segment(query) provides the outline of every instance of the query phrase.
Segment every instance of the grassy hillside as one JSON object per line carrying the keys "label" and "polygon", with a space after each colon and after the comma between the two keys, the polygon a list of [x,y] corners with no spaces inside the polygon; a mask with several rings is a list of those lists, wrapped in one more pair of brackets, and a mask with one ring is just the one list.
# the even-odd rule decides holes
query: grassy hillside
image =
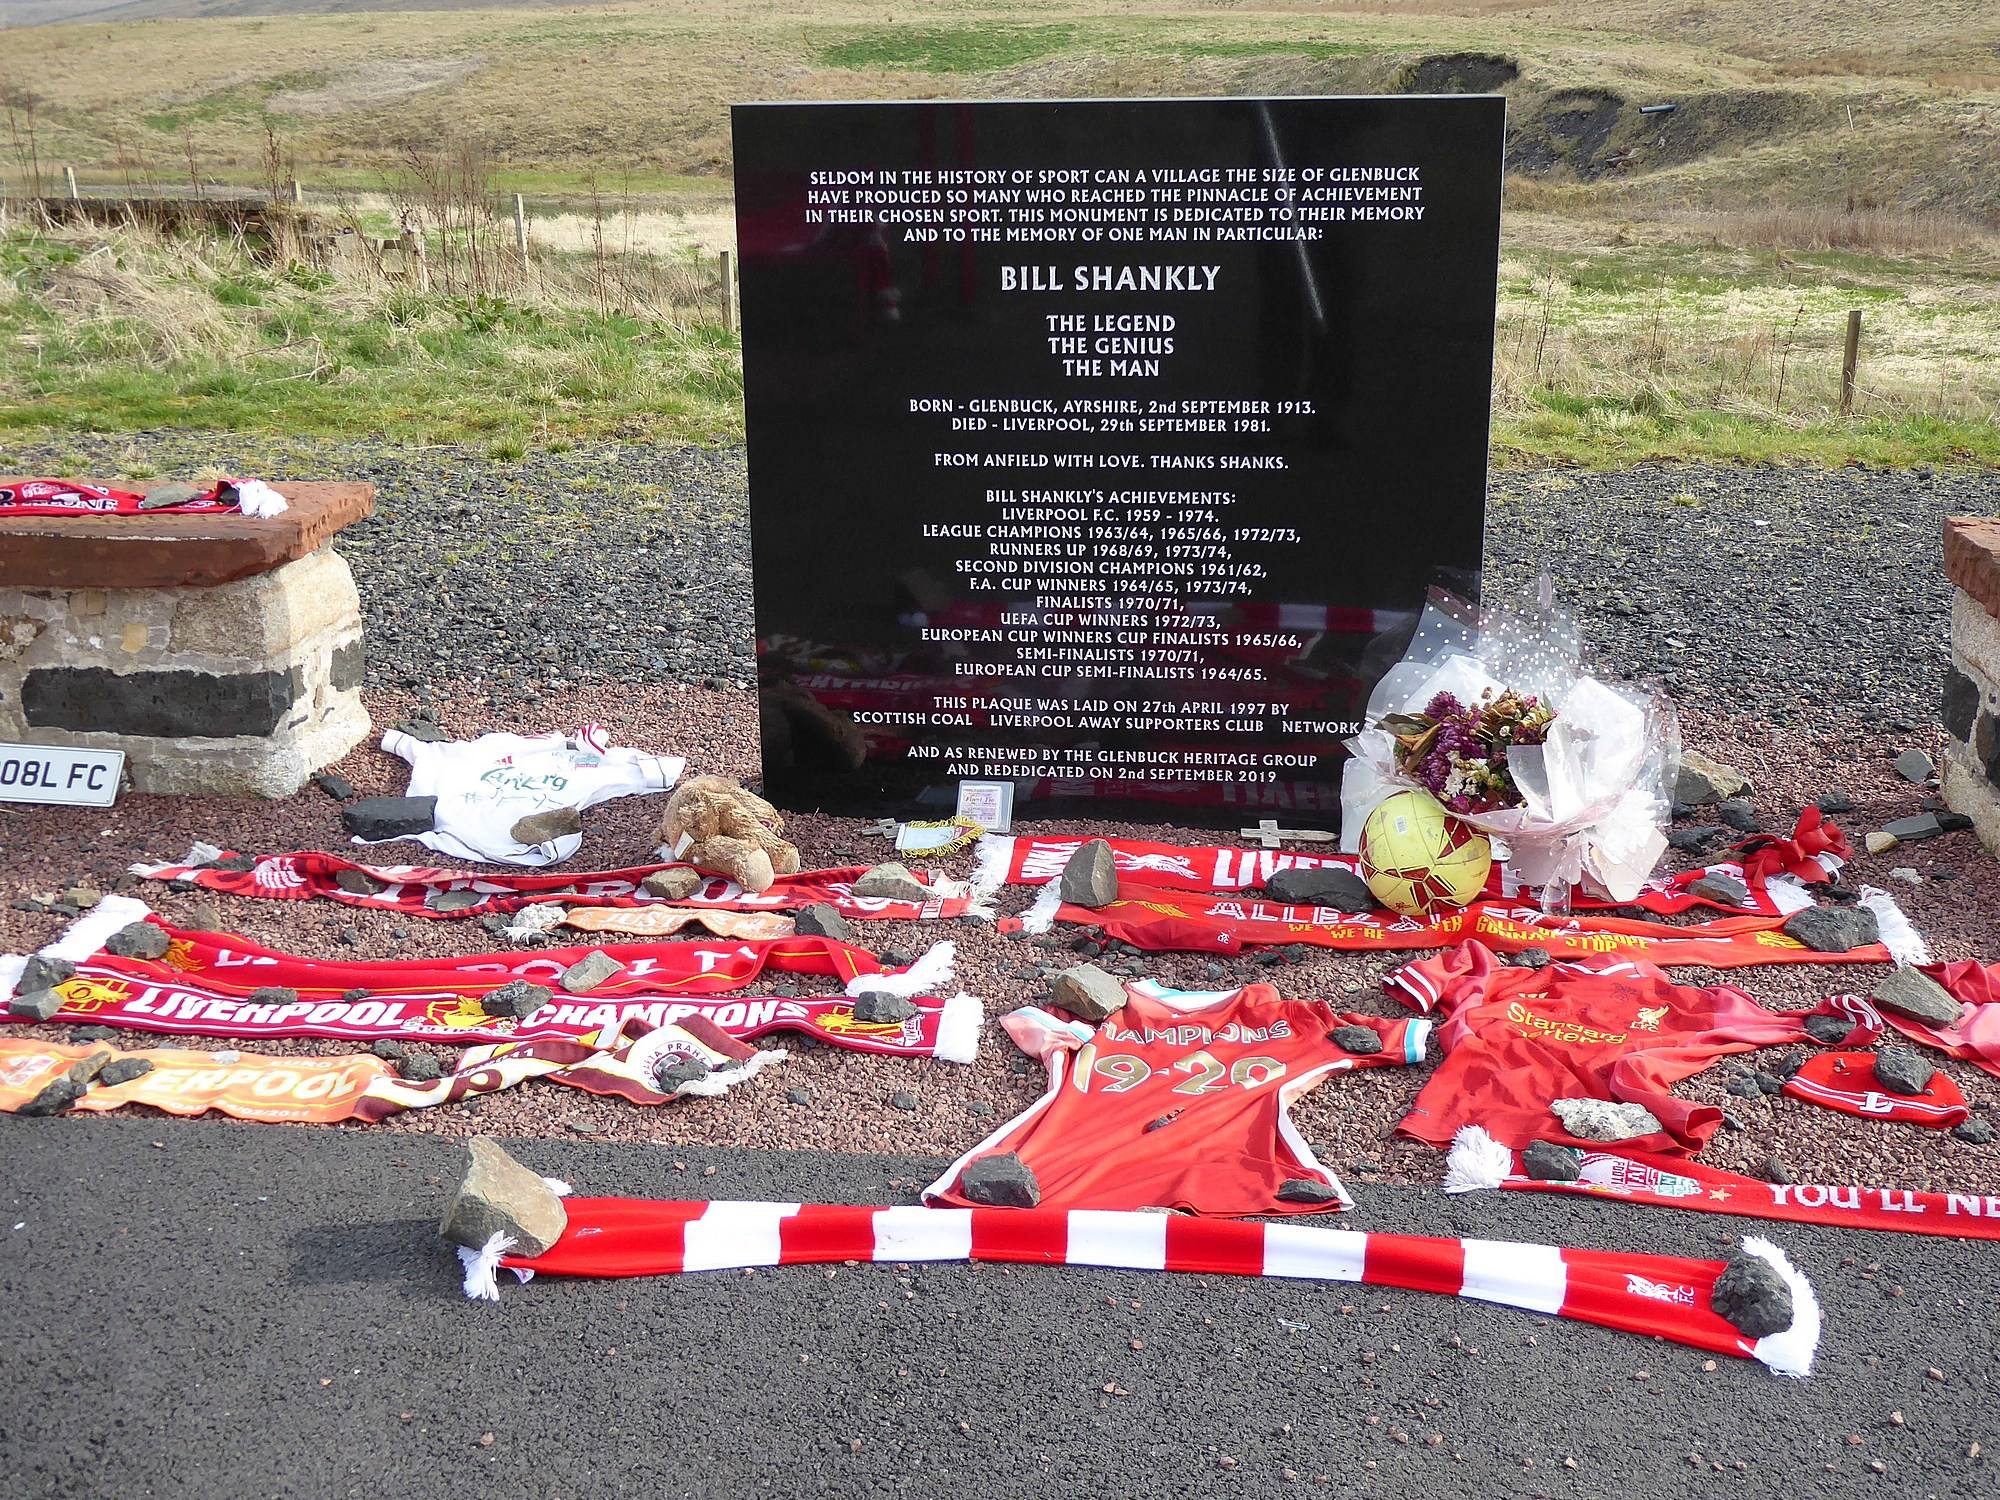
{"label": "grassy hillside", "polygon": [[[1600,464],[1673,456],[1842,462],[2000,462],[2000,6],[1989,0],[1779,0],[1690,7],[1684,0],[1392,0],[1244,3],[823,0],[806,13],[776,0],[373,10],[272,0],[134,0],[84,22],[9,30],[0,60],[0,172],[12,193],[73,163],[85,185],[107,190],[304,181],[317,212],[379,235],[412,212],[446,253],[464,232],[424,218],[420,178],[447,158],[478,161],[470,204],[523,191],[535,217],[537,273],[450,278],[427,294],[377,275],[327,279],[245,259],[240,246],[173,244],[139,233],[14,228],[0,249],[0,428],[211,425],[485,440],[503,451],[580,434],[703,440],[739,430],[737,354],[699,277],[731,239],[727,105],[737,99],[1084,96],[1501,90],[1510,98],[1509,182],[1495,380],[1497,456]],[[1866,314],[1856,415],[1838,416],[1839,348],[1848,308]]]}
{"label": "grassy hillside", "polygon": [[[406,142],[470,133],[545,185],[579,185],[585,176],[657,178],[721,173],[728,167],[727,103],[744,98],[971,97],[1424,90],[1500,86],[1512,97],[1514,165],[1526,175],[1581,182],[1606,207],[1856,204],[1929,209],[2000,221],[2000,8],[1986,0],[1789,0],[1690,8],[1675,0],[1372,0],[1364,4],[1018,3],[954,0],[899,7],[876,0],[819,0],[809,10],[773,0],[700,0],[571,8],[378,10],[302,6],[241,0],[150,0],[102,15],[229,9],[232,18],[99,20],[10,31],[0,83],[36,96],[40,156],[98,177],[147,172],[171,181],[198,172],[247,178],[274,128],[307,177],[386,165]],[[1675,102],[1673,115],[1640,116],[1638,104]]]}

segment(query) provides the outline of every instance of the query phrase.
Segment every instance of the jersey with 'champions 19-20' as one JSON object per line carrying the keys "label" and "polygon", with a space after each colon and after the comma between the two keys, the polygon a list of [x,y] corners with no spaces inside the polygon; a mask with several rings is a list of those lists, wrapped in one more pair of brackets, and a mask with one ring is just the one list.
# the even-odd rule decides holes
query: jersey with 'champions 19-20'
{"label": "jersey with 'champions 19-20'", "polygon": [[[1289,1118],[1288,1106],[1335,1071],[1422,1061],[1430,1023],[1336,1013],[1322,1001],[1286,1000],[1267,984],[1219,992],[1179,992],[1143,981],[1127,985],[1127,1004],[1098,1026],[1030,1007],[1002,1018],[1014,1041],[1049,1067],[1049,1085],[1042,1098],[959,1159],[923,1193],[926,1203],[968,1204],[958,1181],[967,1164],[987,1155],[1015,1153],[1036,1176],[1042,1207],[1105,1209],[1167,1208],[1217,1215],[1290,1214],[1343,1209],[1352,1203],[1338,1177],[1318,1161]],[[1278,1195],[1286,1182],[1319,1183],[1332,1191],[1323,1201],[1290,1201]],[[1347,1050],[1330,1038],[1336,1028],[1364,1027],[1380,1045]]]}

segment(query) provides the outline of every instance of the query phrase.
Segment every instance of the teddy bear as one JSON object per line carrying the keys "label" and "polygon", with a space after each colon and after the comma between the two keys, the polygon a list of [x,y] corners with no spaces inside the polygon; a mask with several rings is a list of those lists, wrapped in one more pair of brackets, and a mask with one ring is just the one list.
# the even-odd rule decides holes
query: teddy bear
{"label": "teddy bear", "polygon": [[702,775],[681,784],[669,797],[659,830],[664,856],[731,879],[751,893],[761,893],[770,887],[778,874],[794,874],[801,868],[797,847],[782,838],[783,818],[771,804],[725,776]]}

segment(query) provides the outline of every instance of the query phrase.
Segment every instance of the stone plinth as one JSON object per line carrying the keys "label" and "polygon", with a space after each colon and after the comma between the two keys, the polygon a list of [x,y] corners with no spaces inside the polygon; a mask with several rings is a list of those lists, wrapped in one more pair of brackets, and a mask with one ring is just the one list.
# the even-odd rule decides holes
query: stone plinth
{"label": "stone plinth", "polygon": [[365,485],[280,485],[293,509],[267,520],[154,513],[136,517],[22,518],[0,522],[0,740],[124,749],[133,789],[150,793],[285,796],[366,736],[371,724],[358,696],[365,666],[359,602],[350,569],[327,540],[341,527],[372,512],[372,488]]}
{"label": "stone plinth", "polygon": [[1942,717],[1948,735],[1942,775],[1943,796],[1952,809],[1970,816],[1984,845],[2000,853],[2000,519],[1956,517],[1946,520],[1944,543],[1945,570],[1954,587],[1951,623],[1951,659],[1943,692]]}

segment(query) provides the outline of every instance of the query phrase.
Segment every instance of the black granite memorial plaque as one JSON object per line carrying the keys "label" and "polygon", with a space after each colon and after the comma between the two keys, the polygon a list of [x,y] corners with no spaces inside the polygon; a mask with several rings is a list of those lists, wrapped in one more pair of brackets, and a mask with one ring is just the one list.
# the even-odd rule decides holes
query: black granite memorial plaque
{"label": "black granite memorial plaque", "polygon": [[1476,593],[1482,545],[1504,101],[1480,97],[739,105],[734,126],[756,627],[767,792],[783,805],[906,816],[951,805],[959,781],[1012,781],[1017,814],[1092,813],[1191,823],[1299,813],[1324,826],[1337,816],[1339,764],[1373,681],[1402,653],[1429,583]]}

